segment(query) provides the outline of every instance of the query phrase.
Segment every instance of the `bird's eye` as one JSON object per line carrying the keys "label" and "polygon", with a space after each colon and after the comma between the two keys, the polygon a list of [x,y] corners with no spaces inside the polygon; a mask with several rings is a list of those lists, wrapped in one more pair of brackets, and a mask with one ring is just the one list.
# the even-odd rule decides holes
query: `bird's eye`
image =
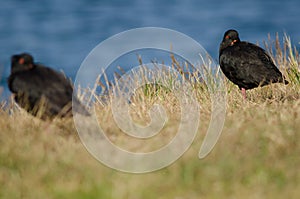
{"label": "bird's eye", "polygon": [[226,39],[230,39],[230,36],[228,35],[225,36]]}

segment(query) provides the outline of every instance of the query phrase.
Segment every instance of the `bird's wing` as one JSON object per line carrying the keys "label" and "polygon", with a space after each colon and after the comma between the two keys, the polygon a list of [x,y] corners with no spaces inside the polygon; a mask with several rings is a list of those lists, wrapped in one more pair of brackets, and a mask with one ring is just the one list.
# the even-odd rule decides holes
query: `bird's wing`
{"label": "bird's wing", "polygon": [[41,82],[45,87],[46,88],[42,91],[46,98],[54,109],[59,111],[66,105],[72,101],[73,89],[71,82],[61,73],[46,67],[41,67],[37,72],[39,77],[44,80],[40,80]]}
{"label": "bird's wing", "polygon": [[249,57],[248,62],[249,60],[249,70],[256,81],[260,81],[260,83],[266,84],[270,82],[275,82],[282,81],[282,75],[281,73],[274,63],[272,59],[265,50],[256,45],[248,43],[248,48],[250,49],[245,49],[248,51]]}
{"label": "bird's wing", "polygon": [[70,109],[72,105],[72,99],[73,97],[73,102],[75,106],[73,111],[74,111],[83,115],[89,115],[88,111],[85,108],[80,102],[77,97],[73,94],[73,87],[71,83],[62,73],[58,72],[55,71],[50,68],[45,67],[41,67],[41,70],[44,70],[40,76],[43,76],[43,74],[49,74],[45,77],[43,78],[48,78],[47,88],[48,88],[46,93],[45,94],[49,100],[53,105],[51,106],[59,105],[60,109],[61,108],[67,105],[68,105],[66,108]]}

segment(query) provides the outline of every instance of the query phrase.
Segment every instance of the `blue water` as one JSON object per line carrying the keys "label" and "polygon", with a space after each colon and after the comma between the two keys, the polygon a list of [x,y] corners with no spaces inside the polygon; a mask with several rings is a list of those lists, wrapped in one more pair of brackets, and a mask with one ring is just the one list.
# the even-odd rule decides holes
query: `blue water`
{"label": "blue water", "polygon": [[62,70],[73,79],[81,63],[90,51],[100,42],[113,35],[126,30],[139,27],[154,26],[169,28],[179,31],[193,38],[201,44],[215,60],[217,60],[219,44],[225,31],[230,28],[236,28],[240,33],[241,39],[256,43],[267,39],[268,33],[274,37],[277,31],[281,37],[285,31],[291,37],[294,44],[299,48],[300,36],[300,0],[281,1],[273,0],[259,0],[245,1],[241,0],[231,1],[221,1],[211,0],[207,1],[195,0],[153,0],[149,1],[135,0],[59,0],[40,1],[36,0],[12,0],[0,2],[0,62],[1,86],[5,87],[5,92],[2,96],[8,96],[6,80],[10,70],[10,55],[26,51],[34,55],[36,61],[41,62],[58,70]]}

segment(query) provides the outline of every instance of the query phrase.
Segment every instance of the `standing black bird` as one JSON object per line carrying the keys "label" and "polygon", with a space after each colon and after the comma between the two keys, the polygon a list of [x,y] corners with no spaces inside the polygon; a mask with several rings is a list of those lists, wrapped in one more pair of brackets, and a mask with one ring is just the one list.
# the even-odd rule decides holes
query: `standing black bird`
{"label": "standing black bird", "polygon": [[73,88],[71,82],[61,73],[40,64],[34,63],[33,57],[30,54],[24,53],[23,54],[13,55],[11,58],[11,73],[8,79],[8,85],[10,90],[14,95],[14,99],[20,106],[33,115],[43,119],[50,118],[57,116],[61,117],[72,116],[72,96],[75,104],[74,109],[75,112],[88,116],[90,114],[73,94]]}
{"label": "standing black bird", "polygon": [[246,90],[254,88],[259,86],[263,86],[267,85],[271,83],[283,83],[288,84],[284,77],[281,73],[265,50],[256,45],[244,41],[240,41],[238,33],[236,30],[229,30],[225,32],[225,33],[222,41],[220,45],[219,54],[219,60],[220,66],[222,71],[228,79],[238,86],[241,90],[244,98],[246,98]]}

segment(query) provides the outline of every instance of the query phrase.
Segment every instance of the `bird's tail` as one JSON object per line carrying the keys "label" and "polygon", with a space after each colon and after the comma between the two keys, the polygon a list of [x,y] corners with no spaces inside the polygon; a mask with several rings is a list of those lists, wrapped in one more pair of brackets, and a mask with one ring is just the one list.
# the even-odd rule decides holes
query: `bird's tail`
{"label": "bird's tail", "polygon": [[72,110],[73,108],[73,113],[78,113],[85,116],[89,116],[91,115],[84,105],[80,102],[78,98],[74,97],[73,98],[73,104],[72,108],[73,106]]}

